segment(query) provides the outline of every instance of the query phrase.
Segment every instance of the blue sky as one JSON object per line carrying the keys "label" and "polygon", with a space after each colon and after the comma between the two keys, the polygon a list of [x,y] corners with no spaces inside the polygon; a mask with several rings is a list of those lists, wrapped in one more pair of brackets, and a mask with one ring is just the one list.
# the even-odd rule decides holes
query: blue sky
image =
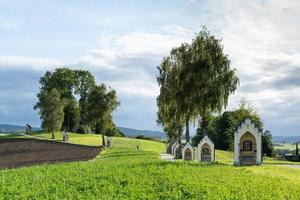
{"label": "blue sky", "polygon": [[57,67],[66,66],[90,70],[96,77],[98,83],[104,82],[117,90],[121,103],[114,116],[117,125],[127,127],[142,129],[161,130],[156,124],[156,97],[158,93],[158,87],[156,83],[157,66],[164,56],[168,54],[171,48],[179,45],[183,42],[190,42],[195,33],[199,31],[202,25],[206,25],[215,36],[222,39],[225,52],[229,57],[240,78],[241,84],[236,93],[230,97],[230,103],[226,109],[231,110],[236,106],[241,98],[245,97],[252,102],[265,122],[265,128],[270,129],[273,135],[300,135],[300,41],[299,2],[278,0],[270,1],[244,1],[232,0],[208,1],[186,0],[153,1],[139,0],[114,1],[5,1],[0,0],[0,123],[21,124],[29,123],[36,126],[40,125],[39,115],[31,108],[36,101],[36,94],[39,87],[38,80],[48,70],[52,70]]}

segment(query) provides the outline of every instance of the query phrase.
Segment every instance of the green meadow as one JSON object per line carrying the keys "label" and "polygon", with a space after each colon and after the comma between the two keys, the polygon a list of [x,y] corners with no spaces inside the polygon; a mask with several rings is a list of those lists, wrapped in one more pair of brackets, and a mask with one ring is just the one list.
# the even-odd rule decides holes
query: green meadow
{"label": "green meadow", "polygon": [[[160,142],[117,137],[113,139],[113,148],[103,150],[99,156],[92,160],[83,162],[49,164],[5,170],[1,170],[1,184],[0,188],[3,199],[127,199],[299,199],[300,193],[300,170],[286,167],[271,165],[274,161],[266,160],[266,164],[262,166],[242,167],[232,167],[232,152],[216,151],[216,164],[206,164],[180,161],[170,162],[160,160],[160,153],[165,150],[165,144]],[[88,135],[70,134],[70,141],[74,143],[80,143],[92,145],[96,145],[102,142],[99,135]],[[48,138],[47,134],[39,134],[40,138]]]}
{"label": "green meadow", "polygon": [[283,143],[282,144],[276,145],[274,145],[274,149],[282,149],[295,150],[296,149],[296,145],[295,144]]}

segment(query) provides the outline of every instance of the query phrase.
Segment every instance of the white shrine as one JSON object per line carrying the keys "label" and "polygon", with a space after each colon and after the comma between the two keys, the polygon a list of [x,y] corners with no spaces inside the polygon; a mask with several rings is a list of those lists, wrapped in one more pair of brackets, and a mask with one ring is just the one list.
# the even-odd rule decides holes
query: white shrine
{"label": "white shrine", "polygon": [[194,160],[194,150],[193,146],[189,143],[187,143],[184,147],[182,151],[182,156],[183,160],[192,161]]}
{"label": "white shrine", "polygon": [[179,145],[178,142],[175,142],[172,146],[171,150],[171,154],[174,155],[175,153],[175,147],[177,147]]}
{"label": "white shrine", "polygon": [[234,134],[234,165],[260,165],[262,162],[262,131],[258,129],[255,125],[250,119],[246,119],[238,128],[236,132]]}
{"label": "white shrine", "polygon": [[214,162],[215,160],[215,153],[214,144],[206,134],[202,139],[198,145],[198,161],[201,162]]}

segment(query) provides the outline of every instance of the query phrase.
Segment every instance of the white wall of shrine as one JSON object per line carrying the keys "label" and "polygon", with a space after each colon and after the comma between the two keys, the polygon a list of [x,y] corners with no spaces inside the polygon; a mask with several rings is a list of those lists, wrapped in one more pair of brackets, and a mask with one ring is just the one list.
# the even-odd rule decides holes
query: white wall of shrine
{"label": "white wall of shrine", "polygon": [[214,144],[206,134],[202,139],[198,145],[198,154],[197,152],[198,161],[201,162],[202,158],[201,159],[202,153],[202,151],[201,153],[203,145],[207,144],[210,148],[211,152],[210,151],[211,156],[210,154],[211,158],[211,162],[214,162],[215,161]]}
{"label": "white wall of shrine", "polygon": [[256,141],[256,164],[259,165],[262,163],[262,158],[261,160],[262,154],[262,133],[255,125],[250,119],[246,119],[238,128],[236,132],[234,134],[234,165],[240,165],[240,142],[241,138],[244,134],[249,133],[253,135]]}
{"label": "white wall of shrine", "polygon": [[185,160],[186,160],[185,155],[185,151],[189,149],[191,152],[191,159],[193,162],[194,158],[194,150],[193,146],[189,143],[187,143],[184,147],[182,151],[182,159]]}
{"label": "white wall of shrine", "polygon": [[176,146],[180,145],[176,142],[177,143],[175,143],[172,145],[171,154],[175,155],[173,154],[175,154],[175,150]]}

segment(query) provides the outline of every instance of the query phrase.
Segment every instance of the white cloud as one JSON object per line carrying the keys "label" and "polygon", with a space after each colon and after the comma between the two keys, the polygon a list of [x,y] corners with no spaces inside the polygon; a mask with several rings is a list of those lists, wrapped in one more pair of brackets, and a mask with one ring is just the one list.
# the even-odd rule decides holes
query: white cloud
{"label": "white cloud", "polygon": [[[267,1],[251,1],[223,0],[223,7],[227,23],[222,32],[223,42],[225,51],[229,56],[232,61],[232,66],[236,68],[240,78],[241,83],[241,87],[231,101],[231,106],[238,101],[241,96],[245,96],[254,103],[260,113],[268,120],[276,121],[283,116],[287,119],[295,119],[299,114],[296,107],[300,105],[293,101],[300,98],[300,87],[294,87],[279,88],[274,86],[273,82],[281,79],[289,75],[295,68],[300,66],[300,25],[299,21],[300,15],[299,11],[300,5],[300,1],[285,1],[281,0]],[[287,106],[295,108],[287,110]]]}
{"label": "white cloud", "polygon": [[163,27],[157,31],[152,33],[137,31],[132,32],[122,35],[115,35],[103,36],[98,39],[99,48],[92,49],[79,59],[79,63],[94,70],[105,70],[113,80],[107,80],[108,83],[120,93],[127,95],[131,95],[143,97],[151,96],[153,97],[158,95],[158,89],[155,76],[156,71],[156,67],[164,56],[168,55],[171,49],[178,46],[183,42],[192,40],[193,32],[179,25],[171,25]]}
{"label": "white cloud", "polygon": [[99,44],[102,48],[109,49],[111,51],[115,51],[118,55],[123,56],[131,57],[143,55],[147,54],[154,55],[164,55],[168,54],[171,48],[174,47],[179,46],[182,42],[187,41],[191,39],[191,32],[184,28],[180,26],[168,26],[163,28],[164,32],[156,33],[136,32],[132,32],[125,35],[119,36],[106,36],[102,37],[98,40]]}
{"label": "white cloud", "polygon": [[92,66],[96,67],[99,69],[104,69],[111,70],[116,69],[115,63],[113,63],[117,60],[118,56],[116,52],[112,50],[108,49],[92,49],[88,51],[87,54],[81,57],[78,62],[79,63],[83,65]]}
{"label": "white cloud", "polygon": [[150,81],[152,80],[146,81],[140,80],[138,79],[134,79],[136,80],[126,81],[111,82],[111,86],[121,93],[123,95],[132,96],[151,97],[155,97],[159,94],[159,90],[157,84],[152,82]]}
{"label": "white cloud", "polygon": [[37,58],[29,57],[9,56],[0,56],[0,69],[14,69],[29,68],[37,70],[53,69],[54,68],[63,65],[63,63],[61,60],[48,58]]}

